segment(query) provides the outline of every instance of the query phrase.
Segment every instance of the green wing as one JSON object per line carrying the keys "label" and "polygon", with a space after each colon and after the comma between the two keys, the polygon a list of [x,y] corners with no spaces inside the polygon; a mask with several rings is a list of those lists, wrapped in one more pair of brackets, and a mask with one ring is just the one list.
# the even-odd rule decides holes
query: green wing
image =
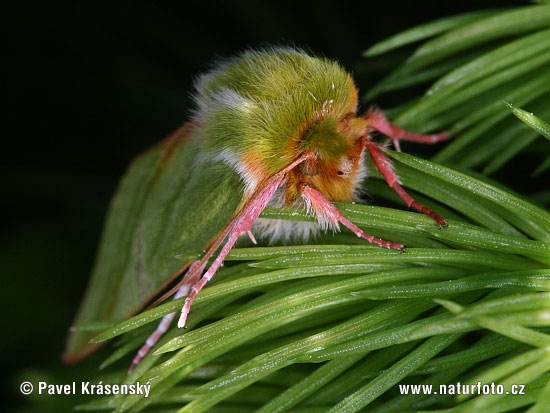
{"label": "green wing", "polygon": [[[119,185],[110,206],[94,270],[84,298],[74,323],[77,326],[103,321],[119,321],[137,312],[168,282],[180,273],[190,261],[198,258],[203,250],[232,218],[242,199],[242,188],[237,174],[224,165],[201,162],[198,157],[194,137],[188,133],[190,127],[185,125],[164,141],[136,159],[131,165]],[[64,356],[64,361],[73,362],[83,357],[95,349],[88,343],[95,333],[75,331],[70,334]],[[187,257],[177,259],[176,255]]]}

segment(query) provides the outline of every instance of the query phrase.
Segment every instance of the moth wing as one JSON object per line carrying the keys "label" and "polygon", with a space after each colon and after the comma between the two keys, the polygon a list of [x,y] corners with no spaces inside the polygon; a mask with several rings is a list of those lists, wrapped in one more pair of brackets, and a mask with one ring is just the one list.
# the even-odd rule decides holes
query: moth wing
{"label": "moth wing", "polygon": [[[110,205],[94,269],[83,300],[73,325],[77,326],[100,322],[114,322],[122,320],[135,313],[149,301],[172,279],[182,273],[188,264],[199,257],[202,251],[216,236],[233,216],[241,201],[243,191],[237,174],[228,167],[200,161],[190,136],[192,128],[187,124],[156,146],[134,160],[121,181]],[[75,362],[95,350],[88,342],[97,333],[77,330],[70,333],[63,359],[67,362]]]}

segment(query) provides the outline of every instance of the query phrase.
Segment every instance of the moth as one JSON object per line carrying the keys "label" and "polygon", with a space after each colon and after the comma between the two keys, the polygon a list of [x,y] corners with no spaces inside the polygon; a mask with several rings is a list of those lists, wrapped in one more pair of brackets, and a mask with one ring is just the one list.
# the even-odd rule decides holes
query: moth
{"label": "moth", "polygon": [[[313,56],[295,48],[274,47],[247,51],[219,63],[196,80],[195,107],[191,120],[133,162],[122,180],[112,201],[94,271],[74,324],[79,325],[93,322],[121,320],[135,313],[176,279],[181,276],[174,298],[187,296],[177,326],[184,327],[194,299],[223,263],[224,259],[241,236],[248,236],[255,244],[257,236],[265,242],[306,240],[325,229],[337,230],[341,224],[359,237],[381,247],[403,250],[403,244],[383,240],[367,234],[343,216],[332,202],[360,201],[360,188],[366,177],[367,156],[393,189],[407,205],[431,217],[443,228],[447,224],[440,215],[414,200],[401,186],[383,146],[373,140],[373,133],[378,132],[390,138],[399,151],[399,140],[433,144],[448,138],[446,133],[425,135],[408,132],[389,122],[381,111],[372,109],[363,114],[358,114],[358,92],[350,74],[337,61]],[[265,206],[305,208],[318,222],[300,222],[259,218]],[[63,358],[70,363],[93,351],[89,333],[72,332]],[[131,370],[168,328],[176,313],[164,317],[157,329],[132,361]]]}

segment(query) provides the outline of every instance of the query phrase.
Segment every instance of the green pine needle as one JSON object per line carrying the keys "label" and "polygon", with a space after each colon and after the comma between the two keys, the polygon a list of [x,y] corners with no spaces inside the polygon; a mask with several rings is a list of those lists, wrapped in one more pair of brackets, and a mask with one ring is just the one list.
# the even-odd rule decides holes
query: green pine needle
{"label": "green pine needle", "polygon": [[[449,228],[442,229],[422,214],[366,205],[339,205],[349,219],[371,232],[391,231],[398,241],[401,236],[440,241],[435,248],[409,246],[404,254],[361,244],[351,245],[337,242],[349,238],[348,234],[336,234],[332,244],[234,249],[216,280],[199,295],[185,331],[174,328],[126,381],[152,381],[151,401],[135,395],[113,397],[109,403],[117,412],[136,411],[151,403],[150,409],[167,404],[178,385],[183,412],[200,412],[254,395],[249,403],[262,411],[284,411],[299,406],[337,411],[357,411],[368,405],[374,408],[395,403],[402,407],[423,401],[435,406],[448,404],[448,398],[432,396],[392,399],[399,383],[429,382],[446,373],[446,385],[469,379],[473,373],[486,380],[507,383],[505,377],[517,375],[526,383],[537,381],[550,368],[544,358],[524,371],[508,361],[528,354],[533,345],[543,351],[550,343],[547,332],[550,284],[550,214],[513,194],[474,177],[410,155],[391,152],[399,172],[406,167],[425,183],[436,177],[445,191],[422,191],[437,202],[453,209],[467,198],[470,208],[456,210],[462,219],[449,221]],[[179,309],[183,300],[175,300],[138,315],[101,333],[94,341],[105,340],[153,325],[162,315]],[[296,210],[267,210],[264,216],[302,220],[308,217]],[[377,359],[388,351],[398,359],[384,356],[376,368],[358,376],[353,374],[367,360]],[[108,365],[134,349],[139,341],[137,337],[121,347],[103,364]],[[479,396],[470,400],[456,399],[455,406],[484,405],[495,402]],[[476,219],[477,204],[496,218],[485,226]],[[290,382],[272,381],[282,372],[296,377]],[[499,373],[482,373],[484,365],[500,368]],[[212,374],[199,376],[196,372],[212,368]],[[345,381],[348,373],[357,379],[352,384]],[[79,409],[100,408],[96,402]],[[397,351],[409,345],[407,353]],[[255,394],[258,386],[266,390]]]}

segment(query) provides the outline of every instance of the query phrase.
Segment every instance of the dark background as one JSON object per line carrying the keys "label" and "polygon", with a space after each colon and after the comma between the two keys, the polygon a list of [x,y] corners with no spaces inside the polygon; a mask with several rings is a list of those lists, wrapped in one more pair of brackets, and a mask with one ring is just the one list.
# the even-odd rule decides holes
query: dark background
{"label": "dark background", "polygon": [[[351,3],[336,1],[295,1],[261,2],[157,2],[151,1],[73,2],[20,1],[7,7],[3,13],[2,34],[6,90],[4,94],[2,163],[4,183],[2,191],[7,206],[1,240],[2,299],[1,304],[3,338],[1,342],[4,389],[8,390],[19,411],[45,411],[56,411],[47,396],[20,396],[19,385],[22,380],[48,380],[54,383],[64,383],[83,378],[91,379],[104,353],[76,367],[62,366],[59,361],[67,331],[75,314],[91,269],[106,208],[117,181],[132,158],[179,126],[189,114],[193,76],[205,70],[214,57],[231,55],[248,47],[291,43],[339,60],[354,73],[359,87],[365,90],[386,72],[389,64],[398,64],[411,49],[367,61],[361,57],[361,52],[374,43],[401,30],[436,18],[470,10],[524,4],[520,1],[366,1]],[[516,177],[527,176],[533,165],[515,163],[513,169],[502,175],[507,183],[518,188],[525,184]],[[383,108],[400,102],[401,96],[388,96],[376,101]]]}

